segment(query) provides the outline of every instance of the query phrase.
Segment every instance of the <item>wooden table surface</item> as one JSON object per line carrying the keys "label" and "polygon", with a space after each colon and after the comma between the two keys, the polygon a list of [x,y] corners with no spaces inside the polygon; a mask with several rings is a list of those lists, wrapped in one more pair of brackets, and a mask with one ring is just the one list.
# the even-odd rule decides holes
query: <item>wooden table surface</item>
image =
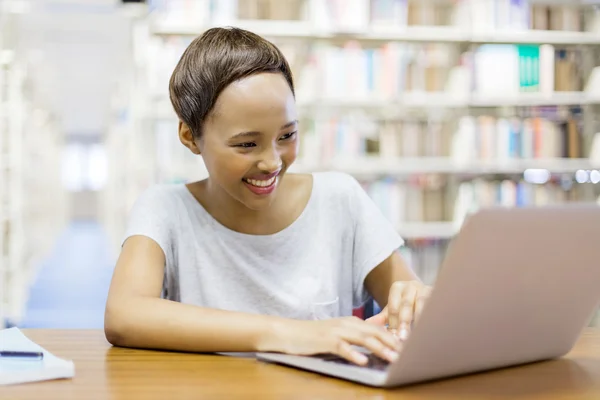
{"label": "wooden table surface", "polygon": [[23,330],[28,337],[59,357],[74,360],[77,373],[73,379],[42,382],[0,387],[0,399],[86,399],[150,399],[171,400],[183,398],[208,399],[229,399],[236,398],[259,399],[374,399],[526,399],[554,400],[563,399],[600,399],[600,329],[589,329],[582,336],[573,350],[565,358],[535,364],[394,389],[375,389],[333,378],[249,359],[220,356],[114,348],[107,343],[101,330]]}

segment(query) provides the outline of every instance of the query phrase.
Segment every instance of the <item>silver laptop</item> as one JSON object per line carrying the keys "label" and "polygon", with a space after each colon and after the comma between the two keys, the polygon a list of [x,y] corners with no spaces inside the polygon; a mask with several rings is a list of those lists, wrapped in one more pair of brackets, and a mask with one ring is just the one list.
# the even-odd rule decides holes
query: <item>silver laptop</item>
{"label": "silver laptop", "polygon": [[458,235],[452,241],[430,297],[419,320],[415,324],[396,362],[388,364],[372,355],[369,365],[363,367],[350,364],[336,356],[296,356],[273,353],[257,353],[257,359],[308,370],[377,387],[392,387],[439,379],[556,358],[568,353],[600,305],[600,206],[579,204],[536,208],[497,208],[481,210],[467,219]]}

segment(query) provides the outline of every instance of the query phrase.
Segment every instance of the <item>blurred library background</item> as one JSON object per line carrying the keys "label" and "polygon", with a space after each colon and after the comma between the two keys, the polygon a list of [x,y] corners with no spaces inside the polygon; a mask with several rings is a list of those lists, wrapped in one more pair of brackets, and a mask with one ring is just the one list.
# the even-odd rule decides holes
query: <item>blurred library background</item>
{"label": "blurred library background", "polygon": [[490,204],[510,207],[600,201],[600,0],[77,0],[0,0],[0,326],[102,328],[104,303],[130,206],[144,189],[156,183],[180,183],[207,177],[201,158],[190,153],[177,139],[177,119],[168,99],[168,79],[186,45],[211,26],[237,26],[251,30],[275,42],[287,56],[294,73],[301,128],[301,155],[292,170],[298,172],[337,170],[354,175],[408,243],[402,251],[421,279],[433,285],[446,249],[467,215]]}

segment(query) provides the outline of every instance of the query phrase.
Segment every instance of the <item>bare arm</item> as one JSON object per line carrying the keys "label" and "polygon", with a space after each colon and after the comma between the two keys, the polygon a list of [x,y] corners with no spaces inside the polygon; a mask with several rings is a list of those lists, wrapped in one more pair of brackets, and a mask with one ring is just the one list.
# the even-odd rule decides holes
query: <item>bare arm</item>
{"label": "bare arm", "polygon": [[234,352],[257,351],[278,351],[281,346],[277,341],[282,326],[290,322],[281,318],[225,311],[188,305],[159,298],[163,283],[165,257],[163,251],[154,241],[144,236],[132,236],[125,243],[115,269],[107,301],[105,316],[105,334],[108,341],[117,346],[201,352],[230,351]]}
{"label": "bare arm", "polygon": [[394,250],[393,254],[370,272],[365,281],[365,285],[377,302],[384,308],[380,313],[372,317],[368,321],[378,325],[388,325],[388,330],[397,335],[403,341],[408,335],[413,322],[419,317],[426,299],[430,295],[431,288],[424,285],[406,264],[399,253]]}
{"label": "bare arm", "polygon": [[146,236],[133,236],[126,241],[116,267],[108,297],[105,315],[105,334],[108,341],[116,346],[197,352],[280,352],[305,355],[323,353],[333,353],[359,364],[365,364],[368,360],[350,345],[362,346],[391,361],[396,357],[399,344],[391,334],[363,321],[353,317],[319,321],[304,321],[206,308],[160,299],[163,280],[165,257],[160,246]]}
{"label": "bare arm", "polygon": [[398,251],[394,251],[390,256],[371,271],[367,276],[365,280],[365,285],[368,291],[382,308],[387,306],[390,295],[390,290],[394,282],[421,281],[408,266]]}

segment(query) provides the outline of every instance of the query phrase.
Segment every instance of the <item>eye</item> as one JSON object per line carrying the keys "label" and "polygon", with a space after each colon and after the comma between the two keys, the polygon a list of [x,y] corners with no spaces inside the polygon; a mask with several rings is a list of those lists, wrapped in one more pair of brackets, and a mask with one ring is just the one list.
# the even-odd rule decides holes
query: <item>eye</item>
{"label": "eye", "polygon": [[248,148],[255,147],[256,145],[255,143],[251,142],[246,142],[248,143],[243,143],[235,145],[235,147]]}
{"label": "eye", "polygon": [[288,140],[292,138],[296,135],[297,131],[293,131],[295,132],[288,133],[284,135],[279,139],[281,140]]}

